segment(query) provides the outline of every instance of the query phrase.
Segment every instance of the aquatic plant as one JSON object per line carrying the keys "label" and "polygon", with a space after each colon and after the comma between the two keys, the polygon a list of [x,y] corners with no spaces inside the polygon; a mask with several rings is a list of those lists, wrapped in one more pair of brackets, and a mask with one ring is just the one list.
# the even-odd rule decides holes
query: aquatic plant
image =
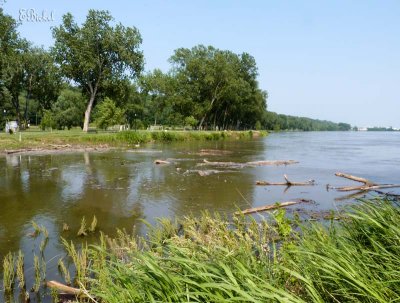
{"label": "aquatic plant", "polygon": [[87,244],[82,245],[81,249],[79,250],[76,249],[74,244],[72,241],[69,243],[63,238],[61,238],[63,244],[68,253],[72,260],[76,270],[76,274],[75,279],[76,285],[81,285],[86,286],[87,284],[89,265],[89,252]]}
{"label": "aquatic plant", "polygon": [[69,231],[70,228],[68,224],[67,223],[63,223],[63,231]]}
{"label": "aquatic plant", "polygon": [[13,290],[15,277],[14,261],[14,257],[12,253],[10,252],[4,257],[3,262],[3,285],[5,292],[10,292]]}
{"label": "aquatic plant", "polygon": [[25,289],[26,284],[25,283],[24,264],[24,255],[21,250],[19,250],[17,260],[16,266],[17,272],[18,281],[19,281],[18,287],[21,289]]}
{"label": "aquatic plant", "polygon": [[339,222],[332,222],[329,226],[317,222],[302,225],[300,230],[285,215],[283,210],[274,212],[273,220],[260,222],[240,216],[231,221],[204,213],[201,218],[187,217],[180,221],[160,220],[158,226],[151,228],[147,241],[121,231],[115,239],[109,239],[106,246],[97,247],[90,255],[97,260],[101,256],[101,266],[97,265],[91,280],[91,293],[102,302],[120,302],[125,301],[148,302],[306,302],[392,302],[400,298],[400,228],[398,224],[400,217],[399,205],[389,201],[373,200],[348,208],[348,218]]}
{"label": "aquatic plant", "polygon": [[85,217],[82,217],[80,228],[77,234],[77,235],[83,237],[81,236],[86,236],[87,234],[87,230]]}
{"label": "aquatic plant", "polygon": [[90,232],[95,232],[97,225],[97,220],[96,216],[94,216],[92,221],[91,224],[91,225],[89,229]]}
{"label": "aquatic plant", "polygon": [[66,267],[63,261],[63,259],[59,259],[58,264],[58,268],[61,274],[64,278],[65,281],[67,285],[71,285],[71,279],[69,271]]}
{"label": "aquatic plant", "polygon": [[40,234],[42,230],[40,226],[34,221],[30,222],[32,223],[32,227],[34,228],[33,237],[37,237],[39,234],[40,236]]}
{"label": "aquatic plant", "polygon": [[33,291],[37,293],[39,291],[41,284],[41,269],[39,259],[40,258],[36,255],[34,255],[34,267],[35,277],[34,284],[32,288]]}

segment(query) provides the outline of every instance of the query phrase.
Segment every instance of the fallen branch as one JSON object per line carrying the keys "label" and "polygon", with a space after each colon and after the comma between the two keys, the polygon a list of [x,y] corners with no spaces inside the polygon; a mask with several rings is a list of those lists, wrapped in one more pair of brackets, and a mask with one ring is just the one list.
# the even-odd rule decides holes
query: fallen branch
{"label": "fallen branch", "polygon": [[400,187],[400,184],[378,184],[370,181],[364,178],[353,176],[348,174],[340,173],[336,173],[335,175],[337,176],[346,178],[355,181],[360,182],[365,184],[361,186],[334,187],[331,187],[339,191],[345,192],[350,191],[367,191],[380,189],[391,188],[395,188]]}
{"label": "fallen branch", "polygon": [[55,281],[49,281],[45,284],[50,288],[53,288],[68,294],[76,295],[79,296],[83,294],[83,293],[80,289],[71,287],[60,283]]}
{"label": "fallen branch", "polygon": [[194,170],[188,170],[184,172],[183,175],[191,174],[192,173],[196,173],[201,176],[208,176],[214,174],[223,173],[234,172],[236,171],[228,170]]}
{"label": "fallen branch", "polygon": [[29,151],[33,151],[34,149],[27,148],[25,149],[9,150],[5,150],[5,153],[8,155],[17,153],[21,153]]}
{"label": "fallen branch", "polygon": [[284,180],[285,178],[286,182],[276,182],[260,181],[256,181],[256,185],[269,186],[289,186],[287,187],[294,186],[302,186],[315,185],[315,181],[314,180],[310,180],[305,182],[293,182],[288,179],[287,175],[284,175]]}
{"label": "fallen branch", "polygon": [[160,165],[161,164],[170,164],[171,162],[163,160],[160,160],[158,159],[154,161],[154,164]]}
{"label": "fallen branch", "polygon": [[335,176],[346,178],[355,181],[363,183],[370,186],[372,185],[376,185],[376,184],[367,179],[351,175],[343,173],[338,172],[334,174],[337,175]]}
{"label": "fallen branch", "polygon": [[288,165],[300,163],[298,161],[290,160],[272,160],[270,161],[256,161],[244,163],[247,165],[245,166],[262,166],[277,165],[275,166],[284,165]]}
{"label": "fallen branch", "polygon": [[285,160],[265,161],[256,161],[240,163],[236,162],[216,162],[208,161],[204,158],[203,163],[197,164],[197,166],[205,166],[226,167],[236,168],[253,167],[259,166],[278,165],[286,165],[295,164],[299,162],[292,160]]}
{"label": "fallen branch", "polygon": [[311,201],[309,200],[302,199],[295,201],[291,201],[279,203],[275,203],[275,204],[258,207],[248,209],[241,211],[235,212],[235,215],[245,215],[254,213],[259,212],[265,211],[272,210],[289,206],[302,203],[309,202]]}
{"label": "fallen branch", "polygon": [[53,144],[49,144],[49,146],[53,147],[55,149],[59,149],[70,148],[71,146],[70,144],[60,145]]}

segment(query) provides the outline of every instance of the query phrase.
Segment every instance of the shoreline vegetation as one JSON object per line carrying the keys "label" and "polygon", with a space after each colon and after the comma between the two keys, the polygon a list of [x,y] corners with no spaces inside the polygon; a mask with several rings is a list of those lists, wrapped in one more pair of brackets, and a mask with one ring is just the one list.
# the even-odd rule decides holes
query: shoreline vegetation
{"label": "shoreline vegetation", "polygon": [[95,150],[106,150],[114,148],[135,148],[147,143],[164,143],[188,141],[206,141],[229,140],[244,140],[266,136],[269,134],[265,131],[142,131],[101,132],[95,133],[84,133],[79,130],[72,130],[70,131],[38,132],[20,132],[12,135],[4,134],[0,134],[0,154],[10,154],[31,152],[34,153],[41,153]]}
{"label": "shoreline vegetation", "polygon": [[[127,302],[370,302],[392,302],[400,296],[400,228],[398,224],[400,217],[399,201],[371,197],[349,207],[337,222],[333,213],[329,221],[315,222],[296,216],[287,216],[285,209],[279,209],[264,217],[235,216],[231,218],[205,212],[199,217],[188,216],[180,219],[160,219],[157,226],[149,226],[146,237],[134,236],[125,231],[118,231],[116,238],[110,238],[101,233],[97,246],[76,246],[72,242],[62,241],[69,255],[58,262],[62,281],[46,281],[56,302],[67,302],[66,298],[78,301],[106,303]],[[6,301],[23,281],[23,274],[14,274],[14,268],[23,268],[20,261],[23,257],[9,253],[4,260],[4,287],[8,287],[5,295]],[[64,292],[58,295],[57,290]]]}

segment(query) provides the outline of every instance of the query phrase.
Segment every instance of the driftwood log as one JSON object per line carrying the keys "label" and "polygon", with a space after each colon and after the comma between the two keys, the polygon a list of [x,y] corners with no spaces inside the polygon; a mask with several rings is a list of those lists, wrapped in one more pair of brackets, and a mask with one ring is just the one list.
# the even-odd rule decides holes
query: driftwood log
{"label": "driftwood log", "polygon": [[203,163],[197,164],[197,166],[204,166],[225,167],[235,168],[254,167],[261,166],[278,165],[289,165],[298,163],[297,161],[291,160],[282,160],[260,161],[256,161],[240,163],[238,162],[216,162],[208,161],[204,158]]}
{"label": "driftwood log", "polygon": [[364,178],[359,177],[348,174],[338,172],[334,175],[355,181],[359,182],[364,184],[365,185],[357,186],[335,187],[333,188],[344,192],[347,191],[367,191],[380,189],[391,188],[395,188],[400,187],[400,184],[378,184]]}
{"label": "driftwood log", "polygon": [[277,203],[269,205],[258,207],[247,209],[241,211],[235,212],[235,215],[244,215],[251,214],[259,212],[272,210],[289,206],[302,203],[306,203],[311,202],[311,200],[299,199],[300,200]]}
{"label": "driftwood log", "polygon": [[314,180],[310,180],[305,182],[294,182],[289,180],[286,174],[285,173],[284,178],[287,181],[285,182],[276,182],[260,181],[256,181],[256,185],[269,186],[289,186],[287,187],[294,186],[304,186],[315,185],[315,181]]}
{"label": "driftwood log", "polygon": [[158,159],[154,161],[154,164],[160,165],[161,164],[170,164],[171,162],[164,160],[162,160]]}
{"label": "driftwood log", "polygon": [[84,294],[80,289],[71,287],[55,281],[49,281],[45,284],[50,288],[57,289],[57,290],[66,294],[77,295],[75,296],[80,296]]}

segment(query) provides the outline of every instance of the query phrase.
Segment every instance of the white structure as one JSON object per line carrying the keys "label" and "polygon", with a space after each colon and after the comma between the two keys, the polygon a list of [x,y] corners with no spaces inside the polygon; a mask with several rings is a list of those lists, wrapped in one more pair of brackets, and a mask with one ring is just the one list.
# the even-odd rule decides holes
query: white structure
{"label": "white structure", "polygon": [[9,134],[10,130],[14,133],[18,131],[18,125],[17,121],[10,121],[6,123],[5,130],[7,134],[8,132]]}

